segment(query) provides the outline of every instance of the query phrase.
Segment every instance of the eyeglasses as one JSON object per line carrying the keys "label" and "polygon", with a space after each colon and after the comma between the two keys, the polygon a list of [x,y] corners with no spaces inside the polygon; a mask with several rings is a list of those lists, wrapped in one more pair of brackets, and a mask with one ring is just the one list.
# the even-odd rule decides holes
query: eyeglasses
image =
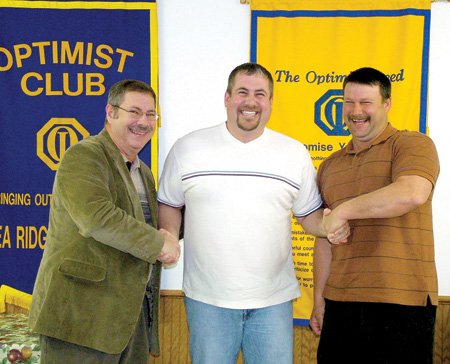
{"label": "eyeglasses", "polygon": [[130,117],[134,120],[138,120],[144,115],[147,120],[151,121],[155,121],[157,120],[159,116],[156,112],[152,111],[145,113],[138,109],[125,109],[117,105],[112,105],[110,106],[116,107],[130,114]]}

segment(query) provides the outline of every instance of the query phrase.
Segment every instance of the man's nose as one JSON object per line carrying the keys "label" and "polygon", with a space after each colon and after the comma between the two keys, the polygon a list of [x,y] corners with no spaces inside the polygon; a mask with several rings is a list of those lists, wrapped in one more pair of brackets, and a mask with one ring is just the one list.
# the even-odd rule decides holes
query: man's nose
{"label": "man's nose", "polygon": [[351,113],[355,114],[359,114],[362,113],[362,108],[360,103],[356,102],[353,105],[353,112]]}
{"label": "man's nose", "polygon": [[252,94],[249,93],[246,97],[245,102],[247,103],[245,104],[251,105],[255,105],[256,103],[256,96]]}

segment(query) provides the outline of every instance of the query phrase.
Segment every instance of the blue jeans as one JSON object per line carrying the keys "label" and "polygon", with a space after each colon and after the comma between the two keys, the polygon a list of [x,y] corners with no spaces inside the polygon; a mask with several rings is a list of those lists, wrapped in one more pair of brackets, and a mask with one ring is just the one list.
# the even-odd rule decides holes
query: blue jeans
{"label": "blue jeans", "polygon": [[293,360],[293,328],[292,305],[291,301],[276,305],[257,309],[228,309],[207,304],[185,297],[185,304],[190,337],[190,352],[192,364],[235,364],[241,348],[245,364],[291,364]]}

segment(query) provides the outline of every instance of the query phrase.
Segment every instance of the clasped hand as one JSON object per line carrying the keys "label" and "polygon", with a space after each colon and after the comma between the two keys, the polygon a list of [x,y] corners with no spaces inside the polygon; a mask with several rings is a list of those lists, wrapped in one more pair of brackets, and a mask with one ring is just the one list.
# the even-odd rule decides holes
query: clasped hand
{"label": "clasped hand", "polygon": [[344,244],[348,242],[348,238],[350,234],[350,228],[349,224],[347,220],[340,219],[336,214],[333,214],[333,211],[327,208],[323,211],[323,227],[326,233],[328,241],[333,244]]}
{"label": "clasped hand", "polygon": [[177,238],[167,230],[161,228],[159,231],[163,234],[164,238],[164,242],[163,247],[157,259],[165,264],[173,264],[177,262],[179,258],[180,254],[180,246],[178,238]]}

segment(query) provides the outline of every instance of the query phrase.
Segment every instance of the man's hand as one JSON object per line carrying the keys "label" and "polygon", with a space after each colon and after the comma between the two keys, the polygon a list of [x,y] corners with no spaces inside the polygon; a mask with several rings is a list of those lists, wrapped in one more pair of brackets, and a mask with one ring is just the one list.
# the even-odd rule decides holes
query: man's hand
{"label": "man's hand", "polygon": [[315,335],[320,335],[323,323],[323,320],[325,308],[325,303],[323,298],[320,300],[315,300],[313,310],[311,315],[309,324],[311,328]]}
{"label": "man's hand", "polygon": [[323,227],[327,235],[328,241],[333,244],[344,244],[348,242],[348,238],[350,234],[350,227],[347,220],[340,219],[331,209],[325,208],[323,214]]}
{"label": "man's hand", "polygon": [[160,254],[157,259],[165,264],[172,264],[177,262],[179,258],[180,254],[180,246],[178,238],[171,234],[165,229],[158,230],[163,234],[164,238],[164,244]]}

